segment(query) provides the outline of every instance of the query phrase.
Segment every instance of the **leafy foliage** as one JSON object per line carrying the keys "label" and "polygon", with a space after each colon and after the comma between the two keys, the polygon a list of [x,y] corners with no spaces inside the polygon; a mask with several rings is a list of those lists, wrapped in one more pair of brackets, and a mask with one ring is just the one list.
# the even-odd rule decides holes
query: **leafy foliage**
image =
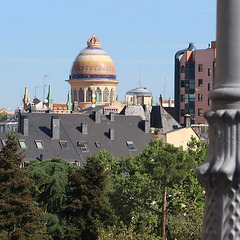
{"label": "leafy foliage", "polygon": [[[108,194],[110,191],[110,181],[109,174],[105,167],[109,162],[102,162],[102,153],[98,156],[89,157],[85,167],[69,174],[70,186],[67,195],[68,197],[66,205],[62,213],[66,222],[64,239],[81,239],[88,240],[97,239],[98,235],[97,229],[107,225],[111,225],[114,220],[114,216],[108,200]],[[111,155],[103,153],[106,157]]]}
{"label": "leafy foliage", "polygon": [[26,177],[26,172],[24,168],[21,168],[22,161],[24,156],[22,153],[18,153],[18,147],[16,135],[9,132],[7,145],[0,151],[0,233],[1,239],[50,239],[45,230],[44,224],[39,217],[40,211],[34,203],[30,190],[32,185],[32,180]]}

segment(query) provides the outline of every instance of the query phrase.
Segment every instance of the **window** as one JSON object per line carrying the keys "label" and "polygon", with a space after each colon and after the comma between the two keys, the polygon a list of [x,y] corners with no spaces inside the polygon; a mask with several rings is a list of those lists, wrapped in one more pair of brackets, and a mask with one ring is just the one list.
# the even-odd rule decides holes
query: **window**
{"label": "window", "polygon": [[103,102],[108,102],[109,92],[107,88],[105,88],[103,92]]}
{"label": "window", "polygon": [[80,88],[79,93],[79,102],[84,102],[84,92],[82,88]]}
{"label": "window", "polygon": [[101,148],[101,144],[98,140],[97,142],[96,140],[95,145],[97,148]]}
{"label": "window", "polygon": [[198,72],[203,72],[203,64],[198,64]]}
{"label": "window", "polygon": [[92,91],[89,87],[86,93],[86,102],[91,102],[92,100]]}
{"label": "window", "polygon": [[185,73],[185,68],[182,64],[181,69],[181,73]]}
{"label": "window", "polygon": [[211,70],[212,69],[208,68],[208,76],[212,75],[211,74]]}
{"label": "window", "polygon": [[181,87],[185,87],[185,83],[184,80],[181,80]]}
{"label": "window", "polygon": [[208,106],[210,106],[210,99],[208,97]]}
{"label": "window", "polygon": [[21,140],[20,138],[19,142],[20,148],[27,148],[26,141],[25,140]]}
{"label": "window", "polygon": [[203,99],[203,94],[198,94],[198,101],[202,101]]}
{"label": "window", "polygon": [[126,141],[126,143],[128,147],[129,150],[132,151],[136,151],[136,147],[134,143],[132,142],[134,141]]}
{"label": "window", "polygon": [[39,149],[43,149],[43,144],[42,140],[35,140],[36,147]]}
{"label": "window", "polygon": [[77,90],[75,88],[74,93],[74,99],[72,100],[77,101]]}
{"label": "window", "polygon": [[184,94],[182,94],[181,97],[181,102],[184,102],[185,101]]}
{"label": "window", "polygon": [[211,89],[211,86],[209,82],[208,84],[208,91],[212,90]]}
{"label": "window", "polygon": [[114,93],[113,89],[111,89],[110,94],[110,102],[113,102],[114,98],[113,100]]}
{"label": "window", "polygon": [[62,149],[68,148],[68,144],[67,141],[61,141],[59,142]]}
{"label": "window", "polygon": [[101,91],[98,87],[95,91],[96,99],[99,103],[100,102],[102,101]]}
{"label": "window", "polygon": [[84,142],[78,141],[77,143],[77,147],[79,147],[82,152],[88,152],[89,150],[86,143]]}
{"label": "window", "polygon": [[198,79],[198,86],[202,86],[203,84],[203,79]]}
{"label": "window", "polygon": [[195,89],[195,80],[190,80],[189,89]]}
{"label": "window", "polygon": [[203,109],[202,108],[198,108],[198,116],[202,116],[203,114]]}
{"label": "window", "polygon": [[195,94],[189,94],[189,102],[195,102]]}

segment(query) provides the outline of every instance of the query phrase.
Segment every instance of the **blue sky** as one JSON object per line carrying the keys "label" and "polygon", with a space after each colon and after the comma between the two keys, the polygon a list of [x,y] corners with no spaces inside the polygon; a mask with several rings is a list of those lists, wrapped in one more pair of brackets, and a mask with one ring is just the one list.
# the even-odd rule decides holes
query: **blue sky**
{"label": "blue sky", "polygon": [[[67,98],[67,93],[70,89],[70,85],[64,81],[68,78],[73,61],[80,51],[86,47],[87,40],[94,34],[100,39],[102,49],[108,53],[114,61],[117,73],[117,78],[120,82],[117,89],[120,100],[124,100],[125,93],[129,90],[136,88],[139,84],[139,68],[141,68],[141,85],[152,91],[155,101],[161,93],[166,99],[174,96],[174,55],[178,50],[186,48],[189,42],[194,42],[196,49],[205,49],[212,40],[216,40],[216,0],[129,0],[93,0],[89,1],[75,0],[9,0],[0,0],[0,76],[1,80],[0,97],[0,107],[11,108],[12,110],[21,105],[25,86],[29,87],[29,94],[31,101],[35,95],[39,98],[43,99],[43,84],[51,84],[53,92],[54,102],[65,103]],[[49,76],[44,80],[45,73]]]}

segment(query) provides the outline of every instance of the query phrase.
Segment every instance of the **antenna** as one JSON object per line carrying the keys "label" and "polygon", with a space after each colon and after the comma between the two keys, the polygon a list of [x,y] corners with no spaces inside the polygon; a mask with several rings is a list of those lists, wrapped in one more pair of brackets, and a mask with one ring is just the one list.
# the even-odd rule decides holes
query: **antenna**
{"label": "antenna", "polygon": [[45,79],[50,75],[46,74],[43,76],[43,96],[42,107],[44,107],[45,95],[45,88],[47,85],[45,83]]}
{"label": "antenna", "polygon": [[141,68],[139,68],[139,87],[141,87]]}

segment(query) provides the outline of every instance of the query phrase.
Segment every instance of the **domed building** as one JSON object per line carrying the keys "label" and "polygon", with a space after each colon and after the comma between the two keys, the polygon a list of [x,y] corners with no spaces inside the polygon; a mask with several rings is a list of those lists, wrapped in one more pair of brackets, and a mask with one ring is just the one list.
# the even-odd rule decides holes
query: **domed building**
{"label": "domed building", "polygon": [[92,106],[92,104],[103,105],[108,105],[115,101],[117,96],[117,90],[116,86],[120,82],[116,80],[116,72],[114,64],[111,58],[105,51],[100,48],[100,42],[98,38],[93,35],[87,42],[87,48],[83,49],[80,53],[76,58],[73,64],[71,71],[71,75],[69,76],[69,80],[65,80],[71,85],[71,94],[73,102],[77,102],[80,108],[86,108]]}
{"label": "domed building", "polygon": [[141,87],[137,87],[136,89],[131,90],[126,93],[125,97],[125,101],[127,104],[128,105],[151,105],[152,103],[152,92],[148,90],[145,88]]}

